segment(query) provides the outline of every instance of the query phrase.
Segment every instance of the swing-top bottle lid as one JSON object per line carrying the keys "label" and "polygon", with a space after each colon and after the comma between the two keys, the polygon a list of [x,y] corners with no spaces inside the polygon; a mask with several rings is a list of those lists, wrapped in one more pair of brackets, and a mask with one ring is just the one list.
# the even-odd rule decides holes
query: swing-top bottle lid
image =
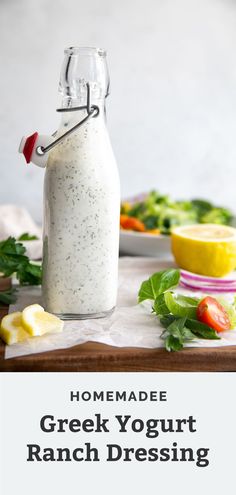
{"label": "swing-top bottle lid", "polygon": [[36,131],[35,133],[28,137],[23,136],[20,143],[19,148],[19,153],[22,153],[25,157],[27,163],[30,163],[31,159],[38,136],[38,134]]}
{"label": "swing-top bottle lid", "polygon": [[49,145],[53,142],[54,138],[53,136],[45,135],[39,135],[37,131],[28,137],[24,136],[22,138],[19,147],[19,153],[23,154],[27,163],[27,164],[31,162],[40,167],[45,167],[47,159],[47,153],[43,153],[43,148]]}
{"label": "swing-top bottle lid", "polygon": [[[65,50],[65,55],[62,67],[59,87],[59,91],[63,94],[62,110],[80,106],[88,112],[87,116],[69,131],[72,131],[93,115],[94,111],[98,111],[95,116],[99,114],[99,107],[96,103],[100,100],[104,99],[109,93],[109,76],[106,59],[106,51],[99,48],[83,47],[70,47]],[[47,152],[69,133],[68,132],[61,136],[55,140],[54,136],[40,135],[36,132],[27,137],[24,136],[21,140],[19,148],[19,152],[24,155],[27,163],[31,162],[41,167],[45,167],[47,159]]]}

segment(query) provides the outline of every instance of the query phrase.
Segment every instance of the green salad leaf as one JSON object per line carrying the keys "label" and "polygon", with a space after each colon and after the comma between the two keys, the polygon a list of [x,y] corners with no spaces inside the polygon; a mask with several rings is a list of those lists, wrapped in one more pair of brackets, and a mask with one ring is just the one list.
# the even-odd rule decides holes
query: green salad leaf
{"label": "green salad leaf", "polygon": [[176,338],[180,340],[182,340],[183,336],[183,330],[185,327],[186,318],[185,317],[183,318],[175,319],[167,328],[169,334]]}
{"label": "green salad leaf", "polygon": [[169,291],[165,293],[164,297],[166,305],[169,310],[169,312],[173,314],[175,316],[193,318],[197,319],[196,318],[196,312],[198,304],[200,300],[196,298],[193,298],[178,294],[175,294]]}
{"label": "green salad leaf", "polygon": [[147,299],[151,300],[155,300],[159,295],[163,293],[167,290],[175,287],[178,285],[180,277],[180,271],[176,269],[169,269],[167,270],[161,271],[153,274],[150,278],[142,283],[138,295],[138,299],[139,303]]}
{"label": "green salad leaf", "polygon": [[220,340],[220,338],[216,331],[209,326],[197,320],[191,319],[186,319],[186,327],[192,331],[196,337],[201,338],[213,340]]}
{"label": "green salad leaf", "polygon": [[227,312],[230,320],[231,326],[231,328],[236,328],[236,297],[235,295],[233,303],[231,304],[223,298],[222,297],[218,297],[217,299]]}
{"label": "green salad leaf", "polygon": [[165,294],[163,293],[156,297],[156,298],[153,305],[153,312],[155,312],[158,316],[167,315],[169,314],[169,309],[166,304],[165,299]]}
{"label": "green salad leaf", "polygon": [[[139,304],[147,299],[153,302],[152,311],[159,319],[161,324],[164,328],[161,336],[164,340],[166,351],[178,351],[182,349],[186,343],[195,339],[203,339],[216,340],[221,339],[214,329],[204,323],[197,320],[197,307],[202,299],[191,297],[176,293],[172,290],[178,285],[180,278],[180,271],[176,269],[169,269],[155,273],[147,280],[142,283],[138,295]],[[236,298],[234,304],[225,303],[226,309],[232,321],[236,321]]]}
{"label": "green salad leaf", "polygon": [[186,326],[186,317],[183,318],[175,319],[171,322],[161,336],[164,337],[166,350],[168,351],[172,351],[181,350],[184,346],[185,342],[193,340],[195,336]]}

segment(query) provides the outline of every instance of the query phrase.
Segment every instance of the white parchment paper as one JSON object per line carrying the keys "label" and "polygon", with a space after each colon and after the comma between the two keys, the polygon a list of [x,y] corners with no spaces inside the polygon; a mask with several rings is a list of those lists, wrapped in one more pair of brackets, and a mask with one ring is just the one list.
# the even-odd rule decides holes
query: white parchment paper
{"label": "white parchment paper", "polygon": [[[171,262],[157,260],[152,258],[120,258],[119,277],[118,302],[117,307],[113,314],[107,318],[69,321],[65,321],[63,333],[59,334],[53,334],[40,337],[31,338],[24,342],[5,347],[5,359],[24,355],[71,347],[89,341],[94,341],[118,347],[135,347],[152,348],[163,347],[163,342],[160,336],[163,330],[158,321],[151,313],[151,306],[148,302],[137,306],[137,295],[141,282],[157,271],[173,266]],[[20,310],[29,304],[40,303],[41,292],[39,287],[24,287],[19,290],[17,304],[10,306],[10,312]],[[190,347],[214,347],[236,345],[236,329],[222,334],[221,340],[196,340],[187,345]],[[181,292],[189,295],[192,292],[180,290]],[[194,295],[199,295],[196,291]]]}

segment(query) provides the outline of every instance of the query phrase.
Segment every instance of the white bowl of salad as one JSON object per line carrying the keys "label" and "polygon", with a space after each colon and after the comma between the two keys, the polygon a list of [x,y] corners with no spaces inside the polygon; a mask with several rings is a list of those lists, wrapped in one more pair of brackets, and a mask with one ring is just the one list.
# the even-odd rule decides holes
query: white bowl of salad
{"label": "white bowl of salad", "polygon": [[167,195],[162,195],[155,191],[148,193],[144,193],[138,196],[126,200],[121,203],[120,225],[120,253],[123,255],[150,256],[169,259],[172,257],[171,250],[170,234],[172,229],[178,226],[200,223],[213,223],[225,225],[235,225],[235,218],[230,210],[224,207],[217,206],[203,199],[197,199],[182,201],[176,201],[172,199]]}

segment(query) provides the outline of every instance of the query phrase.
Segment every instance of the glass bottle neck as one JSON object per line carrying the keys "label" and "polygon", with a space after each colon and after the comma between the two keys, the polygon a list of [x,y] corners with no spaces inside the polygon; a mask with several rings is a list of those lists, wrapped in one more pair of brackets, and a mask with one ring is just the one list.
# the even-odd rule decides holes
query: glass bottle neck
{"label": "glass bottle neck", "polygon": [[[59,90],[65,99],[82,100],[87,97],[87,82],[90,86],[91,98],[91,102],[95,99],[105,98],[109,93],[109,89],[110,83],[105,51],[101,49],[92,47],[70,47],[65,50],[65,56],[62,66],[59,86]],[[82,104],[79,100],[79,104]]]}
{"label": "glass bottle neck", "polygon": [[88,47],[70,47],[65,50],[65,55],[62,67],[59,86],[59,92],[63,95],[62,108],[68,109],[78,107],[85,107],[84,109],[71,111],[62,113],[62,117],[63,127],[72,126],[84,119],[88,114],[86,107],[89,99],[89,108],[95,104],[99,109],[99,115],[96,117],[91,117],[90,121],[103,122],[105,115],[105,100],[109,93],[110,82],[106,59],[106,52],[100,48]]}

